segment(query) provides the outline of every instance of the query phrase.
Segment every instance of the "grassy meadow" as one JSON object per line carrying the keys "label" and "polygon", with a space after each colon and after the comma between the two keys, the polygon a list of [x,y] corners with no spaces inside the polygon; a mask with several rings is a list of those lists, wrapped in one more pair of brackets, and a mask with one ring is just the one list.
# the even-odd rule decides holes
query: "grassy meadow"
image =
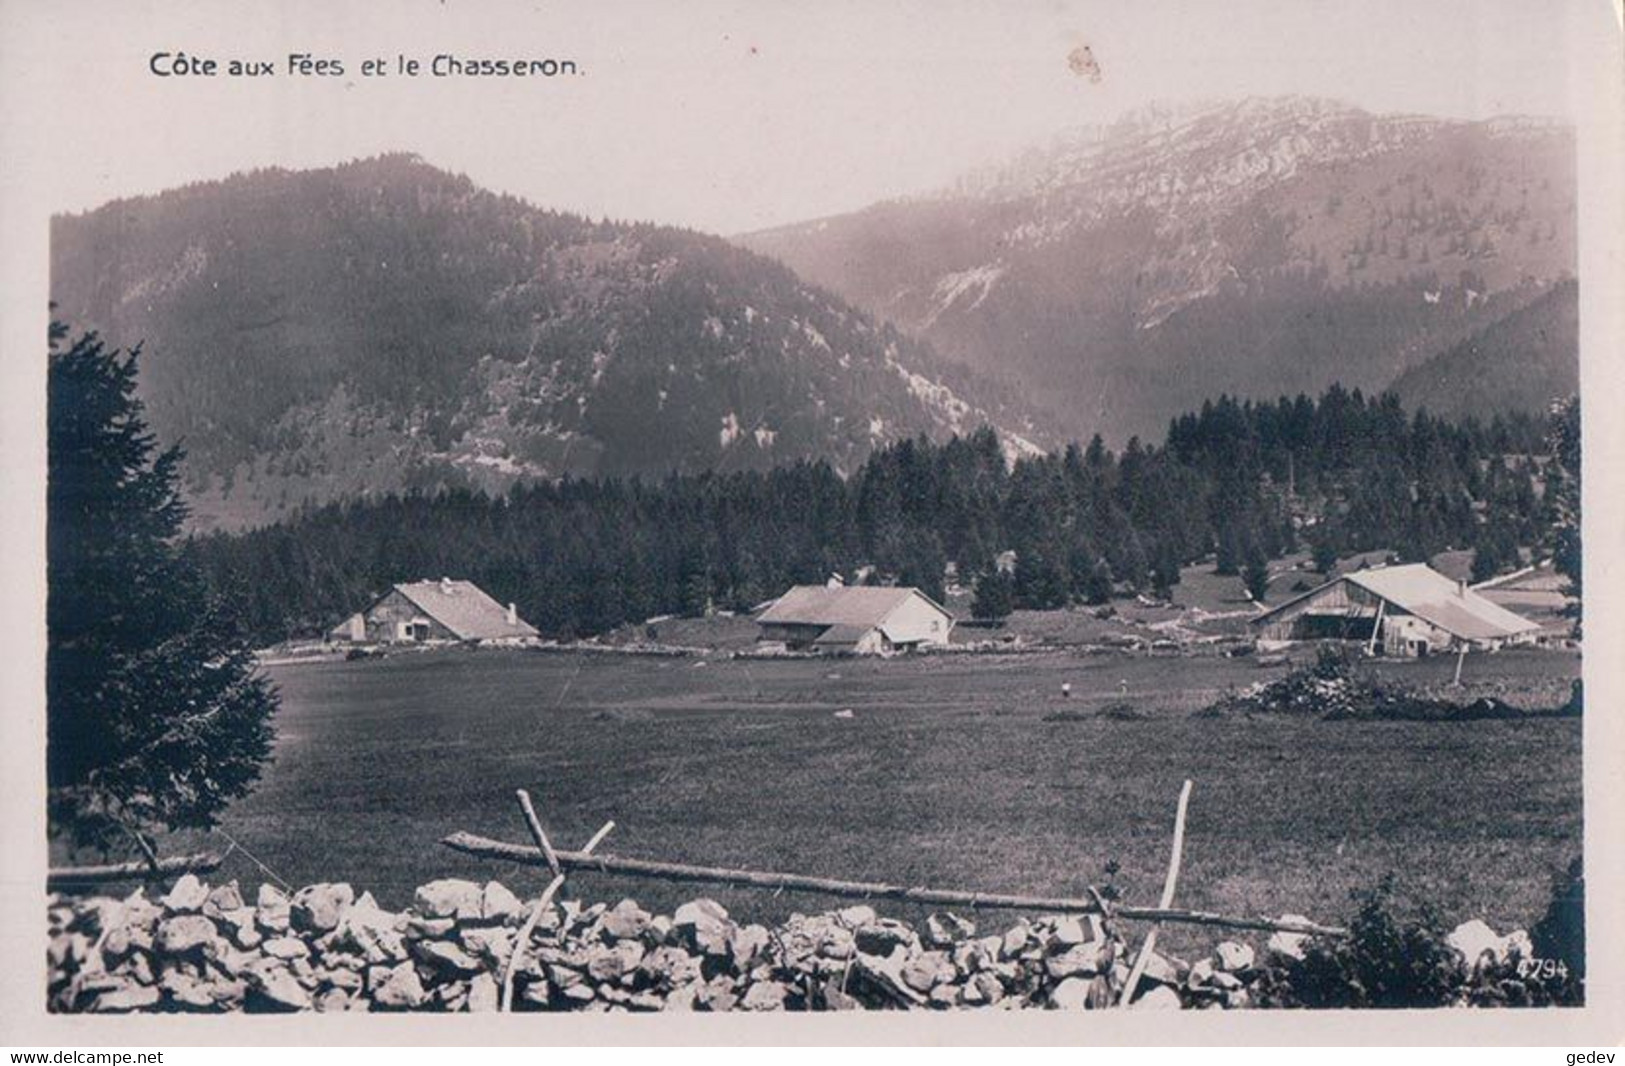
{"label": "grassy meadow", "polygon": [[[415,885],[440,876],[499,877],[521,891],[539,888],[536,872],[470,859],[435,844],[459,828],[515,842],[528,840],[512,792],[529,788],[555,840],[573,848],[611,817],[618,826],[604,850],[634,856],[987,890],[1076,893],[1117,862],[1116,882],[1131,902],[1153,902],[1161,886],[1178,786],[1187,775],[1195,781],[1178,902],[1192,907],[1335,920],[1348,914],[1348,893],[1394,871],[1408,891],[1439,904],[1450,918],[1482,917],[1498,927],[1530,924],[1544,907],[1550,875],[1581,849],[1581,731],[1578,719],[1428,723],[1196,718],[1217,693],[1275,675],[1242,659],[1100,655],[940,656],[890,660],[715,660],[515,651],[444,651],[272,668],[283,697],[276,759],[256,793],[229,809],[223,829],[287,881],[348,880],[391,905],[405,905]],[[1505,691],[1551,689],[1579,670],[1574,653],[1528,651],[1475,658],[1472,678]],[[580,894],[667,907],[705,890],[586,875],[572,883]],[[717,888],[712,894],[740,913],[765,919],[828,901]],[[1451,662],[1389,664],[1419,682],[1447,680]],[[254,885],[265,878],[239,849],[221,873]],[[1096,716],[1096,710],[1123,699],[1144,717]],[[1072,721],[1045,721],[1064,707]]]}

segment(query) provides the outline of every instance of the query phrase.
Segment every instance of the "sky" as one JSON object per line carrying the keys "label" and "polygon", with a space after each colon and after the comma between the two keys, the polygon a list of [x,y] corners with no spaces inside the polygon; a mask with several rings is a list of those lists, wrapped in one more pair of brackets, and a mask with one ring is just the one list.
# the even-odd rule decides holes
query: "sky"
{"label": "sky", "polygon": [[[66,158],[50,172],[52,211],[80,211],[113,199],[263,166],[312,167],[401,149],[543,206],[732,234],[858,208],[874,201],[937,188],[1075,126],[1104,121],[1149,102],[1285,94],[1323,95],[1373,110],[1474,118],[1513,112],[1571,117],[1597,87],[1580,84],[1569,56],[1607,8],[1607,0],[1323,0],[1211,2],[1065,0],[821,2],[703,0],[687,3],[429,0],[221,3],[132,0],[25,4],[0,0],[0,68],[24,69],[44,105],[23,117]],[[572,59],[582,73],[572,77],[502,81],[360,76],[363,59],[439,55]],[[157,51],[274,62],[274,79],[154,77],[147,61]],[[344,77],[295,79],[283,70],[291,51],[341,59]],[[1086,44],[1101,69],[1098,81],[1074,73],[1067,57]]]}

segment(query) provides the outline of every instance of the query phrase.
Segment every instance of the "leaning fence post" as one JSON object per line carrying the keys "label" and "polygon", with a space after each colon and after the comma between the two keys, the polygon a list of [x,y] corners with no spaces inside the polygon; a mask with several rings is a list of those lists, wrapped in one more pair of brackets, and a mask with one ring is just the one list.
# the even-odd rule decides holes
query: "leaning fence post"
{"label": "leaning fence post", "polygon": [[[532,935],[541,917],[550,907],[554,898],[563,885],[566,876],[539,821],[527,792],[521,789],[516,792],[527,824],[554,875],[517,934],[515,941],[502,977],[498,1006],[499,1012],[509,1012],[511,1008],[514,979]],[[582,855],[589,855],[614,828],[615,822],[609,821],[582,848]]]}
{"label": "leaning fence post", "polygon": [[[1183,784],[1178,800],[1171,858],[1159,906],[1159,910],[1167,910],[1171,907],[1181,863],[1185,821],[1192,783],[1188,778]],[[1152,924],[1120,995],[1119,1006],[1127,1007],[1132,1000],[1133,992],[1144,972],[1154,949],[1161,921]]]}

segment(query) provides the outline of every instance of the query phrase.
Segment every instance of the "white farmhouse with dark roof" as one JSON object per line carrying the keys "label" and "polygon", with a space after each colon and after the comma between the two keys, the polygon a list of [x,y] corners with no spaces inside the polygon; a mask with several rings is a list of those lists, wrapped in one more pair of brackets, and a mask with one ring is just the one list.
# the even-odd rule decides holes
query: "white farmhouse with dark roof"
{"label": "white farmhouse with dark roof", "polygon": [[946,643],[955,620],[947,610],[914,587],[850,587],[836,586],[794,586],[758,617],[761,641],[782,643],[791,650],[815,650],[861,654],[875,654]]}
{"label": "white farmhouse with dark roof", "polygon": [[1367,641],[1390,656],[1418,656],[1452,647],[1490,648],[1532,640],[1541,626],[1497,605],[1467,586],[1421,563],[1349,572],[1259,615],[1250,622],[1264,641],[1339,639]]}
{"label": "white farmhouse with dark roof", "polygon": [[442,578],[395,585],[364,610],[354,614],[328,632],[330,640],[360,643],[401,643],[490,641],[537,637],[537,631],[518,617],[515,605],[509,604],[506,608],[470,581]]}

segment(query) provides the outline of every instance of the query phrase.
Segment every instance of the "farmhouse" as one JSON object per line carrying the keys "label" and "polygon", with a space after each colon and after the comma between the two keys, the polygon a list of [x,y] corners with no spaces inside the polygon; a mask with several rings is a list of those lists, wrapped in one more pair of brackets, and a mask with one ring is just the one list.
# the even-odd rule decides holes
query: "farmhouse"
{"label": "farmhouse", "polygon": [[504,607],[471,582],[443,578],[395,585],[364,610],[353,615],[329,631],[329,640],[363,643],[405,643],[502,640],[538,636],[537,631],[518,617],[515,605]]}
{"label": "farmhouse", "polygon": [[930,645],[946,645],[954,620],[947,610],[916,588],[851,586],[794,586],[758,617],[761,642],[781,642],[789,649],[869,654],[884,653]]}
{"label": "farmhouse", "polygon": [[1345,574],[1255,617],[1251,622],[1262,641],[1337,639],[1366,641],[1390,656],[1420,656],[1451,647],[1492,648],[1532,640],[1540,626],[1494,603],[1467,586],[1420,563],[1370,569]]}

